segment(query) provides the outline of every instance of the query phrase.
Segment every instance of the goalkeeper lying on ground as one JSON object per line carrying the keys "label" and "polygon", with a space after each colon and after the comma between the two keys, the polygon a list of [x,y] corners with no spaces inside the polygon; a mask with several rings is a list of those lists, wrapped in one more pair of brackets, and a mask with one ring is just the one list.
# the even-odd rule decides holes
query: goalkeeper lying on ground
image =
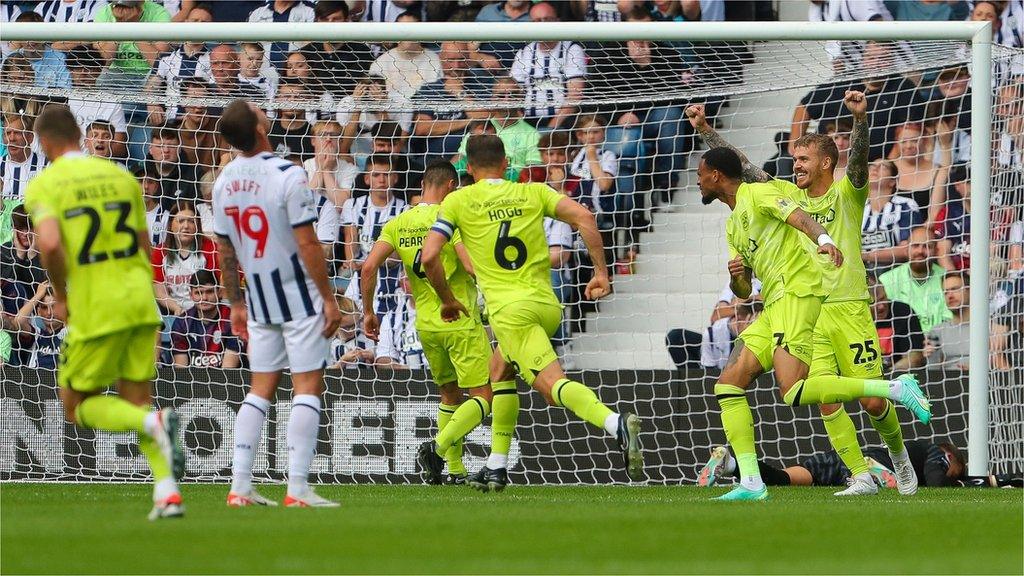
{"label": "goalkeeper lying on ground", "polygon": [[[906,441],[906,448],[920,484],[929,487],[973,486],[980,487],[1024,487],[1024,474],[1018,470],[1007,474],[976,477],[967,475],[967,463],[964,454],[952,444],[946,442],[936,443],[920,440]],[[834,450],[815,454],[804,460],[801,465],[780,469],[759,460],[760,473],[766,485],[823,486],[839,486],[847,484],[851,477],[849,470]],[[863,450],[870,473],[879,485],[890,488],[896,488],[896,478],[892,470],[892,462],[886,448],[867,448]],[[739,481],[739,473],[735,460],[726,446],[718,446],[712,450],[712,456],[705,468],[722,464],[725,473],[717,478],[730,477]],[[707,486],[707,475],[702,470],[697,484]]]}

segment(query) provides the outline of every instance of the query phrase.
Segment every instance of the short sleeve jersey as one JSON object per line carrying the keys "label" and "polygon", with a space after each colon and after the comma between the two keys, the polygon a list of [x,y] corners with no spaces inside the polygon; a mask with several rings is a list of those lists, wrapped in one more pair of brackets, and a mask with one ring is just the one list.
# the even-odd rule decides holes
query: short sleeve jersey
{"label": "short sleeve jersey", "polygon": [[477,307],[477,292],[475,282],[462,265],[454,249],[454,245],[461,242],[461,233],[456,231],[451,241],[442,248],[441,261],[450,287],[456,299],[466,307],[469,315],[451,323],[445,322],[440,317],[441,301],[427,279],[421,264],[422,243],[437,219],[440,206],[436,204],[426,204],[422,203],[397,216],[385,224],[378,240],[392,246],[402,261],[411,285],[416,304],[416,326],[419,331],[451,331],[468,329],[481,322]]}
{"label": "short sleeve jersey", "polygon": [[[837,246],[846,257],[842,266],[837,268],[830,262],[822,260],[823,284],[829,290],[825,302],[869,301],[866,279],[866,271],[861,257],[861,223],[868,190],[867,184],[860,188],[854,186],[847,175],[840,180],[833,183],[822,197],[810,197],[807,191],[790,182],[776,179],[771,182],[798,203],[796,204],[824,227],[826,231],[835,241]],[[816,250],[815,242],[805,235],[799,235],[813,254]]]}
{"label": "short sleeve jersey", "polygon": [[496,313],[509,304],[522,301],[543,302],[560,305],[552,289],[549,253],[543,222],[545,216],[554,217],[556,204],[564,197],[545,184],[533,183],[516,183],[498,179],[486,179],[453,192],[443,201],[434,229],[451,240],[457,230],[461,233],[462,241],[473,263],[477,279],[491,313]]}
{"label": "short sleeve jersey", "polygon": [[787,294],[798,296],[824,296],[821,266],[806,248],[797,229],[786,224],[786,220],[798,207],[796,203],[771,183],[743,183],[737,190],[735,208],[725,224],[730,258],[741,256],[745,266],[752,269],[755,276],[762,281],[762,296],[766,306]]}
{"label": "short sleeve jersey", "polygon": [[29,183],[25,201],[26,209],[35,224],[52,218],[57,220],[66,254],[69,326],[69,340],[85,340],[140,326],[158,325],[160,321],[153,290],[153,271],[147,255],[139,249],[138,234],[147,230],[146,213],[140,184],[127,171],[108,160],[76,153],[61,156]]}

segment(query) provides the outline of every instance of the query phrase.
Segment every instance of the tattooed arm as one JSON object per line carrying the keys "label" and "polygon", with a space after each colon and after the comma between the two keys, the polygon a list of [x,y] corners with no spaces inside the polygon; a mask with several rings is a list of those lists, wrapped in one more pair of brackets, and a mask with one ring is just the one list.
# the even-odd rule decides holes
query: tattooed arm
{"label": "tattooed arm", "polygon": [[807,213],[801,209],[797,208],[786,218],[786,223],[802,232],[814,241],[819,247],[817,251],[820,254],[827,254],[837,268],[843,264],[843,254],[828,235],[824,227]]}
{"label": "tattooed arm", "polygon": [[245,343],[248,339],[247,322],[247,310],[241,291],[239,273],[240,269],[235,249],[228,238],[218,237],[218,244],[219,259],[221,270],[221,281],[225,289],[230,305],[230,317],[232,333]]}
{"label": "tattooed arm", "polygon": [[847,91],[844,100],[846,106],[854,116],[854,124],[851,136],[851,145],[847,170],[847,175],[854,186],[860,188],[868,184],[868,155],[870,144],[868,119],[867,114],[867,102],[863,93],[855,91]]}
{"label": "tattooed arm", "polygon": [[703,105],[697,104],[686,108],[685,113],[689,120],[691,125],[709,148],[726,147],[737,153],[742,162],[742,181],[747,182],[767,182],[772,179],[770,175],[750,162],[743,152],[729,143],[715,131],[706,119]]}

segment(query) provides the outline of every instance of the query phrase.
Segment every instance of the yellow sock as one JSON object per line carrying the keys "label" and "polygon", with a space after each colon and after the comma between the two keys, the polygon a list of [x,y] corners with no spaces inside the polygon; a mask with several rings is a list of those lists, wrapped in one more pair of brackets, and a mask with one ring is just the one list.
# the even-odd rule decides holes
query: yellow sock
{"label": "yellow sock", "polygon": [[833,447],[853,476],[868,472],[868,467],[866,463],[858,441],[855,425],[843,406],[841,405],[835,413],[822,416],[829,439]]}
{"label": "yellow sock", "polygon": [[557,405],[567,408],[580,418],[597,427],[603,429],[608,416],[614,413],[611,409],[604,405],[593,391],[581,383],[565,379],[557,381],[552,390],[552,395]]}

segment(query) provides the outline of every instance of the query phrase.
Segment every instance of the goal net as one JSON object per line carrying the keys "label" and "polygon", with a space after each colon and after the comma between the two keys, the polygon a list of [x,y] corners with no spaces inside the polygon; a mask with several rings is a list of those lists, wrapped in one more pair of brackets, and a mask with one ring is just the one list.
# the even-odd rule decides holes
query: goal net
{"label": "goal net", "polygon": [[[268,110],[274,153],[304,167],[320,202],[318,229],[345,320],[332,345],[314,473],[322,482],[416,482],[415,449],[435,432],[438,397],[414,327],[414,309],[395,264],[382,268],[375,302],[360,302],[357,269],[386,221],[420,200],[420,174],[434,160],[450,160],[467,180],[463,147],[469,134],[495,133],[505,142],[511,180],[544,182],[593,210],[604,240],[615,293],[598,303],[582,296],[593,267],[577,235],[561,222],[546,222],[554,290],[565,306],[564,321],[551,341],[567,369],[615,409],[636,411],[644,420],[643,446],[649,483],[692,483],[711,446],[726,443],[712,387],[739,333],[759,314],[762,305],[729,295],[724,204],[702,205],[695,173],[704,144],[684,116],[687,105],[701,104],[718,134],[773,177],[793,179],[792,141],[805,133],[829,134],[839,149],[837,179],[845,172],[852,123],[842,101],[847,88],[866,92],[870,116],[870,184],[861,227],[864,261],[868,270],[881,349],[862,348],[864,361],[880,360],[887,374],[914,370],[934,404],[931,426],[912,424],[908,412],[899,412],[906,438],[951,443],[967,453],[970,290],[986,282],[991,304],[989,403],[991,469],[1002,471],[1024,464],[1024,383],[1021,378],[1024,277],[1024,50],[993,47],[991,175],[971,171],[971,53],[968,44],[953,41],[843,42],[693,42],[689,41],[553,42],[207,42],[198,36],[193,42],[10,42],[0,78],[3,275],[2,394],[0,398],[0,480],[140,480],[147,472],[132,435],[88,431],[65,423],[54,379],[64,327],[55,317],[29,224],[20,206],[28,181],[48,163],[31,132],[33,119],[48,102],[67,103],[80,123],[84,151],[125,165],[142,183],[154,253],[155,289],[163,316],[154,402],[176,408],[183,416],[188,480],[215,481],[230,478],[233,419],[246,391],[248,359],[220,308],[210,200],[212,182],[233,153],[216,131],[219,112],[234,98],[245,97]],[[509,464],[513,484],[626,482],[614,444],[561,409],[551,408],[521,383],[522,409]],[[760,456],[772,464],[793,465],[830,447],[816,409],[782,405],[769,375],[751,392]],[[280,402],[271,410],[255,468],[260,479],[281,479],[286,469],[285,424],[290,403]],[[970,270],[970,212],[992,213],[989,259],[990,277],[962,285]],[[489,441],[489,420],[465,439],[465,463],[471,471],[482,465]],[[380,342],[369,342],[360,331],[360,310],[375,307],[384,323]],[[858,406],[850,405],[863,447],[883,445]],[[971,204],[971,183],[991,179],[991,206]],[[278,398],[290,394],[287,377]]]}

